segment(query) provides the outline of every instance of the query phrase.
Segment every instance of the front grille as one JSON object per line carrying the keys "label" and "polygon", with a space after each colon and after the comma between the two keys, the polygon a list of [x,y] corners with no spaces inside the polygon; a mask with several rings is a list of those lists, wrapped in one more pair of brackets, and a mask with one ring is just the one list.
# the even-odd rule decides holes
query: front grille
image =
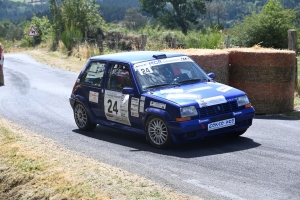
{"label": "front grille", "polygon": [[239,110],[243,109],[242,108],[237,106],[237,103],[234,101],[230,102],[229,102],[221,104],[205,107],[200,108],[200,118],[213,116],[221,114],[223,114]]}
{"label": "front grille", "polygon": [[211,122],[215,122],[227,119],[232,118],[232,114],[226,114],[228,115],[224,115],[216,117],[212,117],[210,120]]}

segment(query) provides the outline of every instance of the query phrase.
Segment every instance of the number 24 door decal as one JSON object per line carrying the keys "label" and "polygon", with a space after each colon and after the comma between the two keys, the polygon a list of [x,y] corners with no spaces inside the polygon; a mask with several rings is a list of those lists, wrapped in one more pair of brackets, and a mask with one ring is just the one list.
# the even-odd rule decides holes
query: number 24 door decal
{"label": "number 24 door decal", "polygon": [[125,95],[120,92],[105,90],[104,105],[105,113],[107,120],[113,121],[124,124],[130,125],[129,117],[128,113],[129,95]]}
{"label": "number 24 door decal", "polygon": [[[118,107],[117,109],[118,105],[117,107],[118,103],[118,101],[114,101],[114,104],[113,101],[110,99],[108,99],[107,103],[109,104],[108,111],[108,113],[112,113],[115,112],[117,116],[118,112]],[[113,107],[112,105],[113,103]]]}

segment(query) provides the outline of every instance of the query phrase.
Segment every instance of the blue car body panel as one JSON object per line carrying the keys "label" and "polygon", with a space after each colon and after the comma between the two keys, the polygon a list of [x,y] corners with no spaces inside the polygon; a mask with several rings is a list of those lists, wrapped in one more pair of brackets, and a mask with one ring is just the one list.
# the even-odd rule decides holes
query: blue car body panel
{"label": "blue car body panel", "polygon": [[[134,72],[135,71],[134,64],[147,61],[152,62],[159,60],[154,57],[163,55],[167,58],[185,56],[184,54],[171,53],[151,51],[143,51],[139,52],[129,52],[91,57],[79,75],[70,98],[70,103],[73,109],[75,104],[79,102],[83,104],[87,111],[90,121],[94,123],[146,134],[146,124],[149,117],[153,115],[162,117],[165,121],[172,138],[175,143],[179,143],[213,136],[233,133],[239,131],[243,131],[250,127],[255,114],[253,106],[247,107],[245,105],[239,106],[237,102],[237,97],[246,96],[245,92],[220,83],[213,82],[207,75],[207,80],[200,81],[175,85],[168,85],[145,90],[138,84],[138,80]],[[120,63],[129,68],[134,84],[133,94],[123,94],[119,92],[115,92],[108,90],[108,73],[107,65],[110,63]],[[89,86],[80,83],[84,76],[84,73],[90,64],[90,62],[101,62],[106,66],[102,81],[101,87]],[[126,121],[117,121],[120,119],[115,119],[117,111],[113,117],[110,116],[113,104],[107,104],[110,99],[106,96],[115,96],[122,99],[127,98],[128,113],[126,113]],[[195,107],[198,114],[185,121],[177,121],[181,116],[181,108],[190,106]],[[91,95],[95,94],[98,99],[91,99]],[[229,122],[233,124],[226,126],[222,124]],[[213,129],[219,126],[222,128]],[[211,130],[207,130],[209,126]]]}

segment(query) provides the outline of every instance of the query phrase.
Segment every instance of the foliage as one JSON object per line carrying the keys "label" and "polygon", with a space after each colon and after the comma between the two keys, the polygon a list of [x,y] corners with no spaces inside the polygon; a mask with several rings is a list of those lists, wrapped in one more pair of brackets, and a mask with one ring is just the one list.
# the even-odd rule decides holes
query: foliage
{"label": "foliage", "polygon": [[[219,24],[223,24],[224,28],[229,28],[233,26],[238,22],[244,19],[244,17],[253,14],[251,13],[256,13],[260,12],[263,8],[263,6],[267,4],[270,0],[225,0],[227,1],[221,0],[214,0],[206,3],[206,16],[205,21],[210,24],[214,23]],[[300,2],[293,0],[278,0],[284,8],[290,8],[296,11],[300,9]]]}
{"label": "foliage", "polygon": [[[269,0],[214,0],[207,2],[206,0],[206,16],[202,23],[210,23],[223,24],[226,29],[234,25],[237,21],[242,20],[244,16],[249,15],[253,12],[259,12],[262,8]],[[0,21],[6,19],[11,21],[16,24],[24,20],[30,20],[34,14],[39,17],[48,16],[49,19],[51,15],[48,2],[54,2],[55,0],[43,0],[39,3],[35,0],[33,4],[28,0],[8,1],[10,0],[0,0]],[[99,8],[101,15],[106,22],[118,22],[123,21],[126,13],[126,10],[130,8],[140,8],[140,4],[139,0],[95,0],[95,3],[100,6]],[[299,10],[300,8],[300,4],[299,0],[280,0],[284,8],[289,8]],[[63,4],[59,3],[64,0],[56,0],[58,7]],[[145,16],[147,14],[141,13]],[[53,5],[49,5],[53,8]]]}
{"label": "foliage", "polygon": [[7,40],[13,41],[15,40],[19,40],[23,38],[23,24],[17,25],[8,20],[4,20],[0,22],[0,38],[3,38]]}
{"label": "foliage", "polygon": [[[198,23],[197,19],[200,14],[205,14],[206,9],[205,6],[205,0],[179,0],[175,1],[169,0],[140,0],[142,10],[152,14],[154,18],[160,20],[165,27],[174,29],[179,26],[181,30],[186,35],[190,24],[194,24]],[[208,0],[206,1],[212,1]]]}
{"label": "foliage", "polygon": [[33,16],[30,22],[25,22],[23,30],[23,36],[25,36],[22,40],[21,46],[25,47],[32,46],[33,46],[33,41],[32,43],[33,38],[28,36],[27,36],[30,30],[31,26],[35,26],[34,27],[39,34],[39,36],[34,36],[35,44],[36,45],[40,44],[42,42],[47,42],[51,37],[52,39],[52,27],[49,20],[47,16],[40,18],[36,16]]}
{"label": "foliage", "polygon": [[42,16],[50,14],[49,13],[49,2],[48,4],[46,0],[42,3],[36,4],[26,3],[22,1],[23,2],[17,2],[5,0],[0,0],[0,21],[4,20],[5,19],[16,22],[21,21],[19,20],[23,21],[24,19],[28,20],[29,19],[35,14],[38,16]]}
{"label": "foliage", "polygon": [[139,9],[140,3],[139,5],[139,0],[125,0],[127,1],[121,0],[97,0],[96,2],[99,6],[100,4],[100,9],[101,15],[106,22],[116,22],[124,20],[126,12],[127,9],[134,8]]}
{"label": "foliage", "polygon": [[76,42],[77,37],[78,38],[82,38],[83,36],[80,30],[76,30],[72,25],[70,29],[67,29],[66,27],[65,31],[62,32],[61,36],[61,40],[69,52],[71,52],[73,46]]}
{"label": "foliage", "polygon": [[104,24],[104,22],[100,15],[98,11],[98,6],[95,2],[95,0],[62,0],[60,5],[57,0],[49,0],[51,5],[50,8],[53,14],[52,21],[55,30],[59,29],[63,32],[71,27],[75,30],[79,30],[83,35],[87,29],[90,36],[96,37],[97,34],[101,34]]}
{"label": "foliage", "polygon": [[124,22],[125,26],[129,29],[137,30],[138,29],[145,26],[147,22],[147,18],[141,14],[138,10],[139,9],[133,8],[131,8],[127,10],[126,11]]}
{"label": "foliage", "polygon": [[221,32],[215,29],[208,28],[205,33],[201,32],[194,31],[188,34],[188,35],[185,40],[186,47],[189,48],[197,48],[216,49],[220,49],[224,48],[224,45],[225,35]]}
{"label": "foliage", "polygon": [[262,11],[258,13],[254,13],[250,16],[246,16],[243,22],[238,25],[234,27],[232,32],[235,37],[235,45],[241,46],[250,47],[256,44],[259,44],[264,47],[281,48],[287,48],[287,41],[288,35],[287,31],[290,29],[295,28],[296,12],[290,9],[284,9],[278,0],[270,0],[270,2],[264,7]]}

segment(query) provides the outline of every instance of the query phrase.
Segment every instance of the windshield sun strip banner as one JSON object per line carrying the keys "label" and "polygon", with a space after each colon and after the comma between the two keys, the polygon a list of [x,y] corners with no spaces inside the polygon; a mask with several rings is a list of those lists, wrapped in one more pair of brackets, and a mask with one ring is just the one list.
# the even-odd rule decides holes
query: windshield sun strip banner
{"label": "windshield sun strip banner", "polygon": [[135,71],[139,71],[141,75],[147,74],[152,72],[151,66],[155,66],[165,64],[171,63],[186,62],[194,62],[187,56],[179,56],[181,57],[176,57],[160,59],[148,61],[143,62],[135,64],[134,65],[134,69]]}

